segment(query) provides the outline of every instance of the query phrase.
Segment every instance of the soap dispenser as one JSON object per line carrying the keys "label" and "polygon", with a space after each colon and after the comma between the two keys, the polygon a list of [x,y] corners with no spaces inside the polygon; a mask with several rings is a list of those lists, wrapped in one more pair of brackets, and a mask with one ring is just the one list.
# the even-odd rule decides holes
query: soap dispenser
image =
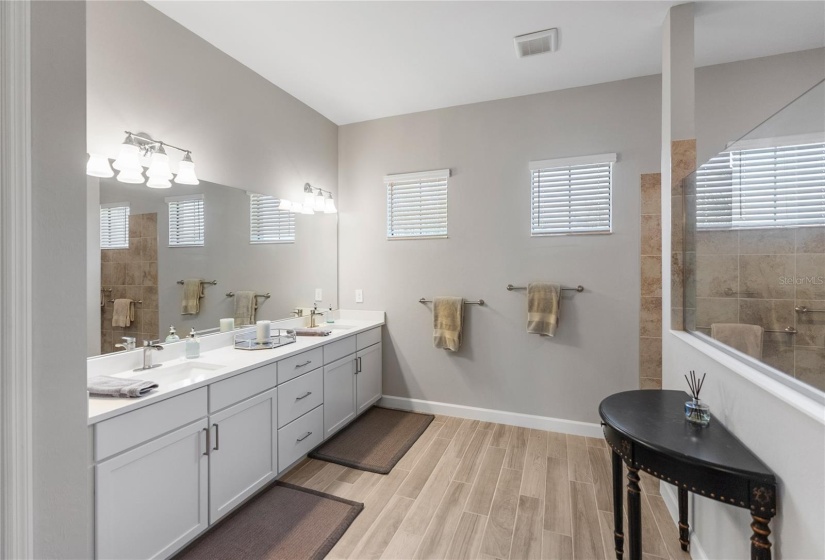
{"label": "soap dispenser", "polygon": [[329,307],[329,311],[326,315],[326,322],[329,324],[334,324],[335,321],[333,312],[333,308],[331,303]]}
{"label": "soap dispenser", "polygon": [[192,327],[190,334],[187,338],[185,344],[185,355],[187,359],[199,358],[200,352],[200,343],[196,335],[195,329]]}
{"label": "soap dispenser", "polygon": [[174,326],[170,326],[170,330],[168,336],[166,337],[165,342],[168,343],[176,342],[180,340],[180,338],[176,333]]}

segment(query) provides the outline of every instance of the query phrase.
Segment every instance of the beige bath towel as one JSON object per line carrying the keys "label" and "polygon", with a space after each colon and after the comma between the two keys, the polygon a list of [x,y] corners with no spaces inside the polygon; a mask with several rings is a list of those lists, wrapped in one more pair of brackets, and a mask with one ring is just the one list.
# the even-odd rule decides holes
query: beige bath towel
{"label": "beige bath towel", "polygon": [[448,349],[452,351],[457,351],[461,343],[463,324],[463,316],[464,300],[460,297],[435,297],[433,303],[433,338],[435,347]]}
{"label": "beige bath towel", "polygon": [[529,283],[527,289],[527,332],[547,336],[554,336],[558,324],[559,316],[561,287],[557,284],[545,283]]}
{"label": "beige bath towel", "polygon": [[236,327],[241,326],[254,324],[257,305],[257,299],[254,291],[236,291],[234,294],[234,318]]}
{"label": "beige bath towel", "polygon": [[711,337],[756,359],[762,359],[763,336],[764,330],[761,326],[748,324],[726,323],[713,323],[711,326]]}
{"label": "beige bath towel", "polygon": [[203,284],[200,279],[185,279],[183,286],[183,294],[181,312],[182,315],[194,315],[199,313],[199,300],[204,297]]}
{"label": "beige bath towel", "polygon": [[115,299],[113,306],[112,327],[129,327],[135,318],[135,312],[134,301],[130,299]]}

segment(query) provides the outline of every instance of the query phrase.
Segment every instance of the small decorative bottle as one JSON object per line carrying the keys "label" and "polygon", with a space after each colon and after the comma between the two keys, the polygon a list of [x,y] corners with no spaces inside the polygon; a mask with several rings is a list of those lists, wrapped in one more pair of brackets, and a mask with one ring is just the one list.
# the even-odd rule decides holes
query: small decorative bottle
{"label": "small decorative bottle", "polygon": [[685,402],[685,416],[687,421],[700,426],[706,426],[709,424],[711,417],[709,406],[703,403],[702,404],[698,398],[693,398],[693,399]]}
{"label": "small decorative bottle", "polygon": [[192,359],[199,358],[200,352],[200,344],[193,327],[190,334],[187,338],[185,344],[185,357],[188,359]]}
{"label": "small decorative bottle", "polygon": [[180,340],[180,338],[176,333],[174,326],[170,326],[170,330],[168,336],[166,337],[165,342],[168,343],[176,342]]}

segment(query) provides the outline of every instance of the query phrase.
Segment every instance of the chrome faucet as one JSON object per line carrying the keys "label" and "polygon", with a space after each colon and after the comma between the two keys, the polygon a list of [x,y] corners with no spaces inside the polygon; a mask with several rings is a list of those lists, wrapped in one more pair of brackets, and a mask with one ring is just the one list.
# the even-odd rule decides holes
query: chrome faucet
{"label": "chrome faucet", "polygon": [[159,340],[152,341],[148,340],[144,340],[143,351],[143,367],[134,369],[133,371],[143,371],[159,367],[163,364],[157,364],[153,365],[153,359],[152,350],[162,351],[164,348],[159,344]]}
{"label": "chrome faucet", "polygon": [[122,337],[123,343],[114,344],[117,349],[118,347],[122,348],[126,351],[134,350],[136,347],[136,338],[132,337]]}
{"label": "chrome faucet", "polygon": [[320,315],[323,316],[325,313],[325,311],[319,311],[317,308],[317,302],[313,308],[310,312],[310,317],[311,321],[310,324],[310,328],[314,328],[318,326],[316,322],[316,317]]}

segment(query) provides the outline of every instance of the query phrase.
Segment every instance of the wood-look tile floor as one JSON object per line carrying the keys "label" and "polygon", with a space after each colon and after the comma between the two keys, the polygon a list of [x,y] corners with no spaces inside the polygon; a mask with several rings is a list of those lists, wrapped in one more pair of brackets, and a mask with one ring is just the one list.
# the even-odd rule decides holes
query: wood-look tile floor
{"label": "wood-look tile floor", "polygon": [[[312,459],[302,462],[283,477],[284,481],[365,503],[364,509],[327,557],[333,559],[467,559],[502,560],[542,559],[610,560],[614,559],[612,487],[609,450],[604,440],[443,416],[438,416],[388,476],[370,473]],[[656,481],[642,473],[643,552],[646,560],[687,560],[691,557],[680,549],[677,528],[667,510]]]}

